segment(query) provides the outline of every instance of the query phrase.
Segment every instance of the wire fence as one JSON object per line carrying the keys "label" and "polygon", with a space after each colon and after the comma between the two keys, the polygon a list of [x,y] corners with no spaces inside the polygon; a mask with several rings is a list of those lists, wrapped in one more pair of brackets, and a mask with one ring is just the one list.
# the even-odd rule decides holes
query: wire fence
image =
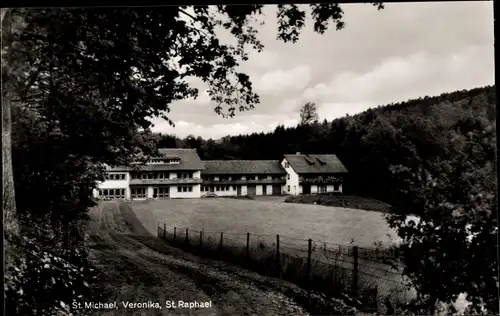
{"label": "wire fence", "polygon": [[402,275],[399,260],[400,255],[397,249],[369,248],[342,245],[306,239],[300,239],[277,235],[258,235],[249,233],[243,234],[221,232],[203,231],[191,228],[179,227],[158,223],[158,237],[167,241],[173,245],[206,257],[211,257],[237,264],[269,276],[278,277],[309,289],[319,291],[332,296],[347,298],[368,312],[384,313],[389,308],[406,303],[414,297],[416,293],[408,288],[408,282]]}

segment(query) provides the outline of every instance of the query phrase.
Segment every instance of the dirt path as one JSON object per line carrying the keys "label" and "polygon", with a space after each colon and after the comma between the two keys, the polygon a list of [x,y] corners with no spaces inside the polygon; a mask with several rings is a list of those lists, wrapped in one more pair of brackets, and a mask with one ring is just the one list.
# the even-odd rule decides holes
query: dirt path
{"label": "dirt path", "polygon": [[[91,314],[102,315],[309,315],[293,301],[272,287],[249,277],[249,273],[234,268],[226,269],[201,263],[196,257],[162,244],[162,252],[155,251],[150,245],[160,242],[144,228],[131,211],[123,208],[116,202],[108,202],[93,209],[91,213],[93,220],[91,226],[91,256],[105,275],[102,280],[106,302],[116,302],[116,308],[113,304],[110,309],[98,309],[88,310]],[[167,308],[166,301],[211,304],[210,308]],[[125,302],[145,304],[134,308],[124,306]],[[147,302],[158,303],[159,308],[151,304]],[[81,302],[82,307],[86,302]]]}

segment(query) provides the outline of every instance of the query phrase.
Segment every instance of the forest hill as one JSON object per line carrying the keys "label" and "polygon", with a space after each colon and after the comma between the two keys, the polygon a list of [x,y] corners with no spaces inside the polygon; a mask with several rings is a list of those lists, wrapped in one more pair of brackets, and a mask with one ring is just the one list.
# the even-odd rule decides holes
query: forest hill
{"label": "forest hill", "polygon": [[[350,174],[344,183],[344,193],[376,198],[394,206],[402,205],[400,212],[419,214],[425,201],[420,192],[424,179],[441,179],[440,182],[449,180],[451,164],[460,169],[466,163],[472,163],[478,170],[495,161],[495,137],[496,99],[494,86],[485,87],[442,94],[434,97],[427,97],[370,109],[357,115],[348,116],[328,121],[317,122],[290,127],[278,126],[273,132],[223,137],[220,141],[190,136],[182,140],[174,136],[158,134],[150,135],[152,141],[156,142],[158,147],[169,148],[196,148],[201,160],[232,159],[265,160],[278,160],[284,152],[313,152],[317,154],[335,154],[344,164]],[[481,146],[481,155],[476,155],[470,152],[476,145]]]}

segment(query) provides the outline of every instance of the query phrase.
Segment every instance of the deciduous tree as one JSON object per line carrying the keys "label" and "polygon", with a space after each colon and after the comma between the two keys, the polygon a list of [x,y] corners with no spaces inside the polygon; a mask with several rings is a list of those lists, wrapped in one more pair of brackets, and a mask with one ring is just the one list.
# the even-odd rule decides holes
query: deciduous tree
{"label": "deciduous tree", "polygon": [[305,125],[310,124],[319,120],[316,104],[312,102],[305,102],[307,103],[303,104],[300,110],[300,124]]}

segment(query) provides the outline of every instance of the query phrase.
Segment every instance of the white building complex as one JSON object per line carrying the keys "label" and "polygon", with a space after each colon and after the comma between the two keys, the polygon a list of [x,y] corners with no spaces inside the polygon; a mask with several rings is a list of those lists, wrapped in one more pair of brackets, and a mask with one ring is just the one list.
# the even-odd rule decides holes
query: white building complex
{"label": "white building complex", "polygon": [[342,181],[347,172],[345,167],[335,155],[309,155],[298,153],[294,155],[284,155],[283,161],[261,160],[211,160],[201,161],[195,149],[159,149],[161,157],[152,158],[145,164],[132,167],[109,167],[106,181],[99,183],[98,190],[94,190],[95,198],[114,199],[181,198],[198,198],[210,192],[219,196],[233,196],[276,195],[287,194],[292,195],[342,192]]}

